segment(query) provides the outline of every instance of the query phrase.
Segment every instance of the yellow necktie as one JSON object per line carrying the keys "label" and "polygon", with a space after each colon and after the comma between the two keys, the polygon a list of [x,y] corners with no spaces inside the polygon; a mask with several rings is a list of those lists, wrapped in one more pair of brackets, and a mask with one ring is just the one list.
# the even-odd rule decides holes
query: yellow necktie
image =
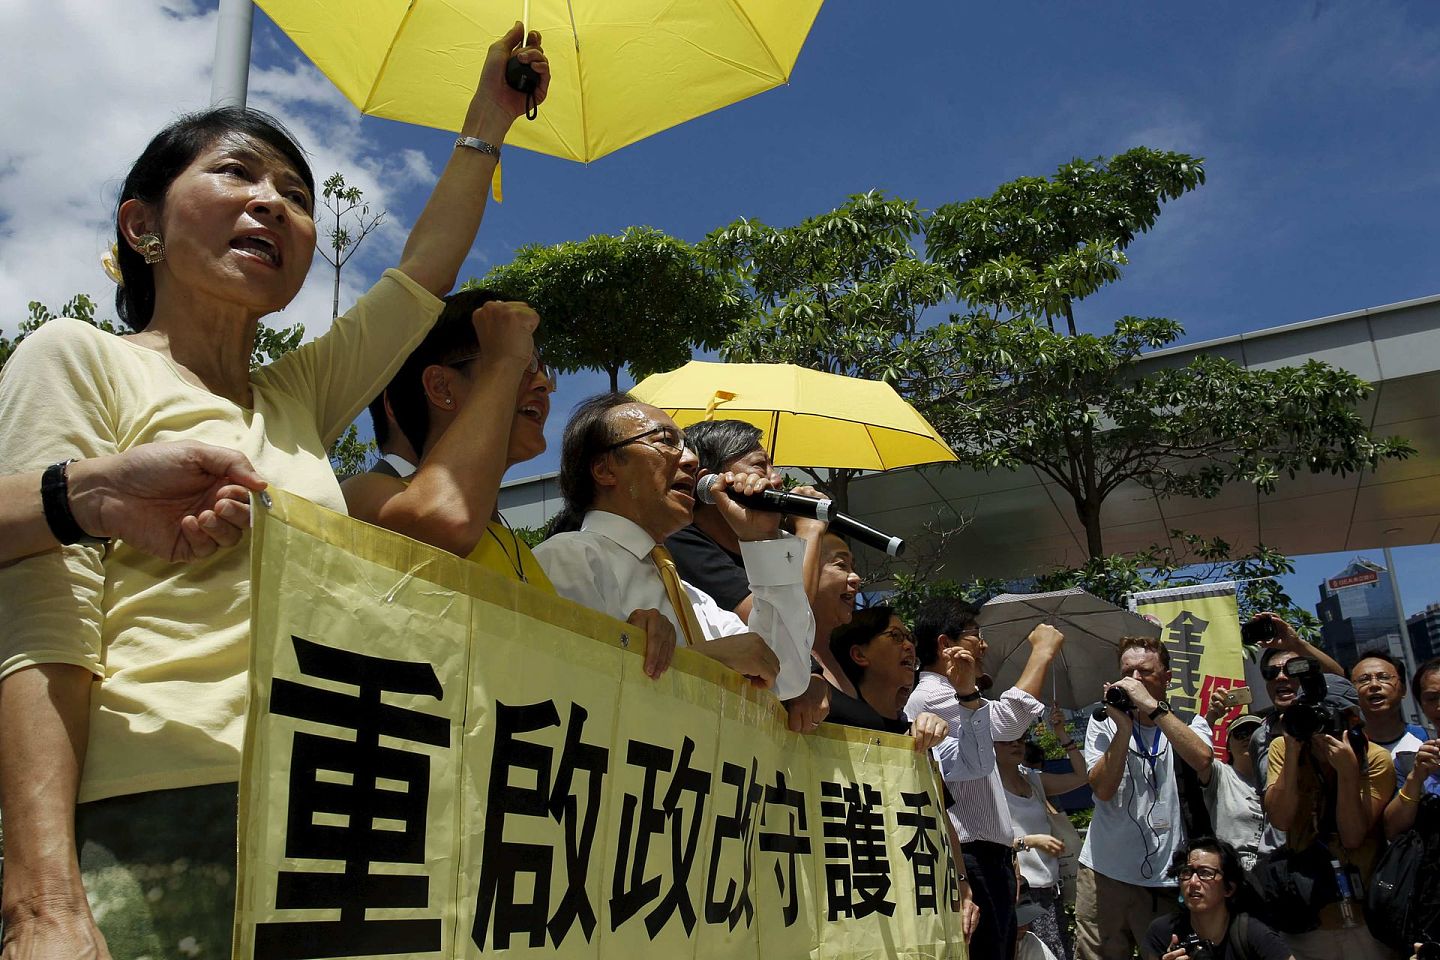
{"label": "yellow necktie", "polygon": [[663,545],[656,545],[649,555],[658,570],[668,598],[679,620],[686,645],[694,647],[707,641],[705,635],[681,582],[678,570],[669,551]]}

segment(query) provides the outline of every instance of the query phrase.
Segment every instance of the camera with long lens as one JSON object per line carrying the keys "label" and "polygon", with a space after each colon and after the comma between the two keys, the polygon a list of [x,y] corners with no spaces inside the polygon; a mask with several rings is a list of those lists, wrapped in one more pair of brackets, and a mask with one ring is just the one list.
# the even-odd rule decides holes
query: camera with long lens
{"label": "camera with long lens", "polygon": [[1316,661],[1303,657],[1296,657],[1286,662],[1281,669],[1284,675],[1297,683],[1299,687],[1296,701],[1281,712],[1281,724],[1285,732],[1300,741],[1307,741],[1316,734],[1322,733],[1342,738],[1347,728],[1342,710],[1326,703],[1327,688],[1324,675]]}
{"label": "camera with long lens", "polygon": [[[1104,703],[1122,712],[1129,712],[1134,710],[1134,704],[1132,698],[1124,688],[1117,685],[1111,685],[1105,692],[1103,699]],[[1096,720],[1104,720],[1107,715],[1105,706],[1103,705],[1093,711],[1092,718]]]}
{"label": "camera with long lens", "polygon": [[1193,932],[1181,939],[1179,945],[1191,960],[1214,960],[1214,949],[1211,943]]}

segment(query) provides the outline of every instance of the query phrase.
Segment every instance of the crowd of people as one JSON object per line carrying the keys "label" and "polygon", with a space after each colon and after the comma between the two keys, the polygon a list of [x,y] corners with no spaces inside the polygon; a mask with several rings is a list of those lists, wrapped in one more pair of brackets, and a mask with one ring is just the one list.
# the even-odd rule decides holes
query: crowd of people
{"label": "crowd of people", "polygon": [[[293,300],[311,263],[315,183],[300,148],[276,122],[254,111],[219,109],[181,119],[156,136],[127,177],[116,213],[120,316],[135,332],[122,338],[59,319],[25,340],[0,376],[0,454],[14,474],[0,479],[0,712],[0,807],[5,827],[3,958],[169,956],[182,941],[212,957],[229,953],[249,637],[249,561],[243,550],[250,496],[270,483],[635,625],[646,633],[644,672],[659,678],[684,646],[773,693],[796,734],[836,723],[906,735],[934,760],[945,789],[963,929],[975,959],[1262,960],[1399,956],[1391,929],[1372,936],[1365,893],[1390,848],[1439,851],[1440,739],[1402,719],[1406,692],[1440,726],[1440,660],[1427,661],[1412,679],[1385,651],[1366,654],[1348,672],[1275,616],[1260,665],[1272,709],[1229,718],[1222,762],[1212,732],[1236,708],[1221,695],[1189,721],[1169,709],[1170,654],[1157,640],[1123,637],[1103,715],[1076,728],[1042,698],[1066,638],[1052,624],[1036,623],[1019,679],[991,696],[978,610],[954,599],[929,601],[910,622],[883,604],[856,609],[861,590],[850,545],[820,522],[753,508],[739,497],[782,485],[754,426],[718,419],[683,430],[663,411],[618,392],[580,402],[564,429],[560,476],[565,508],[533,551],[496,509],[505,471],[542,453],[555,378],[536,349],[537,313],[490,290],[447,294],[479,227],[500,144],[526,102],[503,82],[504,62],[514,54],[549,80],[540,37],[517,28],[491,46],[461,137],[395,268],[324,335],[256,372],[248,364],[259,320]],[[337,485],[324,450],[367,404],[384,457],[373,470]],[[145,896],[144,876],[174,868],[215,890],[185,903]],[[1052,799],[1088,787],[1095,811],[1082,839]],[[1407,893],[1432,914],[1415,927],[1440,938],[1435,879],[1422,877]],[[1047,723],[1068,763],[1044,770],[1031,732]],[[695,497],[701,475],[717,477],[705,503]]]}

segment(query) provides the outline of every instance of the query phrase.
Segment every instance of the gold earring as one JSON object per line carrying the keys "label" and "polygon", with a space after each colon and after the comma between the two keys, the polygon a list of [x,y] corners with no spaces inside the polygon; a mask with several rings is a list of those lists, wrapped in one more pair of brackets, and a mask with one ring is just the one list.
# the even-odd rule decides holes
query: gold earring
{"label": "gold earring", "polygon": [[157,233],[148,232],[137,238],[137,250],[142,256],[144,262],[148,265],[152,265],[165,259],[165,246],[163,240]]}

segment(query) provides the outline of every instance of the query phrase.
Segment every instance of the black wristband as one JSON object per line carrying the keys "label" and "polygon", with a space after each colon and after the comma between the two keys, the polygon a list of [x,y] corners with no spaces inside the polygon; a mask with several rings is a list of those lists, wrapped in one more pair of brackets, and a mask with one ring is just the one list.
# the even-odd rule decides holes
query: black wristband
{"label": "black wristband", "polygon": [[56,463],[47,468],[42,475],[41,486],[42,507],[47,524],[56,540],[63,545],[81,544],[92,545],[101,545],[109,542],[108,538],[95,537],[87,533],[80,527],[70,508],[67,471],[72,459]]}

